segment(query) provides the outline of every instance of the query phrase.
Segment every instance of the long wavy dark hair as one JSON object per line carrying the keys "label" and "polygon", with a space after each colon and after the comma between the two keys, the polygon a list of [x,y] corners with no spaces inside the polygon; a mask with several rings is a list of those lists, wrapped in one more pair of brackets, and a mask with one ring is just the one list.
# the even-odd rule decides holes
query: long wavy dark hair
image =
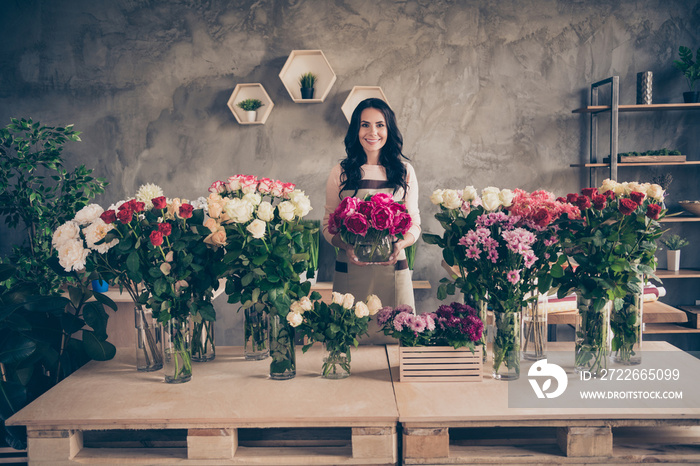
{"label": "long wavy dark hair", "polygon": [[380,152],[379,163],[385,167],[388,182],[395,192],[401,187],[406,192],[408,185],[406,179],[406,169],[401,159],[409,159],[402,153],[403,137],[397,126],[395,114],[385,101],[375,98],[369,98],[360,102],[353,112],[348,130],[344,140],[347,157],[339,163],[342,169],[340,190],[348,189],[355,190],[353,195],[357,193],[362,176],[361,166],[367,162],[367,157],[359,139],[359,133],[362,111],[368,108],[373,108],[382,112],[387,130],[387,140]]}

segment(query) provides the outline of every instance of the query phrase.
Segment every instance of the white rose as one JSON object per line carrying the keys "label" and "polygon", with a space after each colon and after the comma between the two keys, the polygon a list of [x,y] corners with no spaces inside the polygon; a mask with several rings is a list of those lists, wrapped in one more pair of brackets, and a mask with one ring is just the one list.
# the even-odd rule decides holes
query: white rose
{"label": "white rose", "polygon": [[254,219],[246,228],[247,231],[250,232],[253,238],[260,239],[265,236],[266,229],[267,223],[259,219]]}
{"label": "white rose", "polygon": [[477,193],[476,189],[472,186],[468,186],[463,189],[462,196],[463,200],[468,202],[476,199],[477,197]]}
{"label": "white rose", "polygon": [[266,222],[271,222],[274,218],[274,208],[270,202],[264,201],[259,204],[256,214],[258,218]]}
{"label": "white rose", "polygon": [[287,320],[289,324],[293,327],[298,327],[303,322],[303,318],[302,315],[295,312],[289,312],[287,315]]}
{"label": "white rose", "polygon": [[279,215],[282,220],[289,221],[293,221],[295,214],[295,207],[293,203],[289,201],[282,201],[277,207]]}
{"label": "white rose", "polygon": [[436,205],[440,205],[443,203],[444,199],[444,190],[440,189],[438,189],[434,191],[430,197],[431,202]]}
{"label": "white rose", "polygon": [[303,191],[299,190],[294,190],[290,195],[289,199],[295,207],[295,215],[299,218],[306,216],[312,209],[310,201]]}
{"label": "white rose", "polygon": [[352,309],[355,299],[353,295],[349,293],[347,293],[343,296],[343,300],[342,307],[346,309]]}
{"label": "white rose", "polygon": [[504,207],[508,207],[512,205],[513,197],[514,199],[514,194],[511,190],[507,189],[502,189],[499,194],[499,196],[501,203]]}
{"label": "white rose", "polygon": [[360,301],[355,304],[355,315],[359,318],[365,317],[370,315],[370,312],[366,304]]}
{"label": "white rose", "polygon": [[344,298],[344,295],[340,293],[336,292],[332,292],[332,303],[341,305],[342,306]]}
{"label": "white rose", "polygon": [[456,190],[449,189],[444,191],[443,196],[443,201],[442,205],[448,209],[456,209],[462,206],[462,198]]}
{"label": "white rose", "polygon": [[68,241],[62,244],[58,249],[58,256],[60,265],[68,272],[81,270],[85,268],[86,259],[90,252],[90,250],[83,247],[82,241],[75,240],[71,241]]}
{"label": "white rose", "polygon": [[369,310],[369,314],[371,315],[375,315],[382,307],[382,305],[381,301],[378,296],[377,296],[373,294],[368,296],[367,301],[367,306]]}
{"label": "white rose", "polygon": [[599,194],[603,194],[608,191],[612,191],[614,192],[616,187],[619,186],[617,182],[611,179],[605,179],[602,184],[600,188],[598,188]]}
{"label": "white rose", "polygon": [[627,183],[627,192],[629,193],[635,191],[635,192],[646,193],[646,191],[640,183],[636,182],[631,182]]}
{"label": "white rose", "polygon": [[167,276],[168,275],[170,274],[171,270],[171,264],[167,262],[165,262],[161,264],[159,268],[162,273]]}
{"label": "white rose", "polygon": [[75,214],[74,221],[81,225],[85,225],[93,223],[96,220],[100,218],[100,215],[105,211],[102,207],[97,204],[91,204],[84,207],[79,211]]}
{"label": "white rose", "polygon": [[254,193],[249,193],[245,194],[242,198],[243,200],[248,202],[254,206],[258,206],[261,203],[262,199],[261,195],[256,192],[252,192]]}
{"label": "white rose", "polygon": [[90,225],[84,228],[83,231],[88,248],[98,251],[100,254],[104,254],[119,242],[118,238],[107,243],[95,244],[104,239],[107,233],[114,228],[113,224],[107,224],[102,220],[98,218],[97,220]]}
{"label": "white rose", "polygon": [[296,301],[292,303],[290,307],[290,310],[292,313],[303,314],[304,310],[302,307],[301,303],[298,301]]}
{"label": "white rose", "polygon": [[500,194],[500,190],[501,189],[491,186],[488,187],[483,189],[482,192],[482,197],[485,195],[494,194],[498,195]]}
{"label": "white rose", "polygon": [[303,312],[304,311],[309,311],[313,309],[313,304],[311,300],[306,295],[299,300],[302,310],[302,314]]}
{"label": "white rose", "polygon": [[627,187],[628,183],[626,182],[622,182],[624,183],[618,183],[613,189],[613,191],[618,197],[629,193],[629,191],[627,191]]}
{"label": "white rose", "polygon": [[647,190],[647,195],[652,198],[658,201],[662,201],[664,197],[664,191],[662,187],[660,185],[656,184],[651,184]]}
{"label": "white rose", "polygon": [[234,198],[228,200],[224,206],[224,211],[231,220],[237,223],[246,223],[251,220],[253,212],[253,205],[239,198]]}
{"label": "white rose", "polygon": [[80,229],[77,223],[72,221],[68,221],[62,225],[57,228],[53,235],[52,240],[52,244],[55,249],[59,248],[65,243],[69,241],[74,241],[79,239]]}
{"label": "white rose", "polygon": [[497,209],[501,205],[500,192],[496,193],[492,193],[482,194],[482,204],[484,208],[488,211],[493,211]]}

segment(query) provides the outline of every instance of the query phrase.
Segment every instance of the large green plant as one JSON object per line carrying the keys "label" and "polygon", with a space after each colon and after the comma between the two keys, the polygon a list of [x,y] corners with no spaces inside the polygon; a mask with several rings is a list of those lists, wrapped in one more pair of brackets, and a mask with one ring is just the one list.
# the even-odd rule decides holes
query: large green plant
{"label": "large green plant", "polygon": [[689,47],[681,46],[679,48],[679,54],[680,60],[674,60],[673,64],[677,69],[681,71],[687,80],[691,92],[694,92],[694,85],[696,81],[700,80],[700,47],[697,51],[695,60],[693,60],[693,55],[692,51]]}

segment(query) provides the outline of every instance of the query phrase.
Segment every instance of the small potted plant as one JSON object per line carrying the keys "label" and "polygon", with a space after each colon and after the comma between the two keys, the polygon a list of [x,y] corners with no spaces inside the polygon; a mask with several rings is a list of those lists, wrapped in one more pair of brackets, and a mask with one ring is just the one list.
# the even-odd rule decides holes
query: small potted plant
{"label": "small potted plant", "polygon": [[237,103],[236,105],[240,108],[246,112],[248,122],[255,122],[257,118],[257,109],[264,105],[259,99],[252,98],[248,98]]}
{"label": "small potted plant", "polygon": [[677,235],[673,234],[659,241],[667,248],[667,270],[672,271],[678,271],[680,267],[680,249],[689,244],[687,240]]}
{"label": "small potted plant", "polygon": [[313,99],[314,91],[314,86],[317,79],[316,75],[310,72],[302,74],[299,80],[300,88],[302,99]]}
{"label": "small potted plant", "polygon": [[700,91],[695,91],[695,82],[700,80],[700,47],[697,51],[695,60],[693,60],[693,55],[692,51],[689,47],[679,46],[679,52],[680,60],[674,60],[673,65],[683,73],[688,83],[690,91],[683,93],[685,103],[696,103],[700,102]]}

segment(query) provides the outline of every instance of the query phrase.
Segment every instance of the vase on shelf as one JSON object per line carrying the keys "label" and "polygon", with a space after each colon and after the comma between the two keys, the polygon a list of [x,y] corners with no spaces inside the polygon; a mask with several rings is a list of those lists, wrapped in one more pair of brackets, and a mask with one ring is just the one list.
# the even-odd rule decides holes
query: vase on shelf
{"label": "vase on shelf", "polygon": [[256,110],[252,110],[250,111],[246,111],[246,117],[247,121],[251,123],[256,122],[257,118],[257,112]]}
{"label": "vase on shelf", "polygon": [[523,309],[522,354],[524,359],[531,360],[538,360],[546,358],[547,333],[547,296],[540,296],[539,298],[528,303]]}
{"label": "vase on shelf", "polygon": [[215,358],[215,325],[214,321],[201,320],[198,322],[193,319],[192,322],[192,360],[196,362],[204,362],[212,360]]}
{"label": "vase on shelf", "polygon": [[618,310],[612,309],[610,317],[610,325],[611,335],[609,352],[611,361],[617,363],[625,365],[636,365],[641,364],[642,358],[641,350],[642,340],[643,296],[643,284],[638,292],[627,294],[623,299],[622,307]]}
{"label": "vase on shelf", "polygon": [[393,251],[393,246],[392,237],[387,235],[375,240],[358,237],[355,243],[354,248],[355,254],[361,262],[384,262],[388,261],[390,256]]}
{"label": "vase on shelf", "polygon": [[323,343],[327,355],[323,358],[322,377],[330,379],[342,379],[350,376],[350,366],[351,358],[349,350],[345,352],[341,351],[333,341]]}
{"label": "vase on shelf", "polygon": [[667,253],[667,270],[672,271],[680,271],[680,259],[681,249],[675,250],[667,250],[666,255]]}
{"label": "vase on shelf", "polygon": [[577,293],[577,307],[578,311],[575,332],[575,371],[580,372],[588,372],[594,377],[602,374],[603,370],[607,369],[608,336],[610,313],[614,302],[603,298],[587,299]]}
{"label": "vase on shelf", "polygon": [[244,322],[244,356],[246,360],[259,360],[267,358],[269,355],[269,316],[265,309],[256,310],[256,305],[245,309]]}
{"label": "vase on shelf", "polygon": [[141,372],[150,372],[162,369],[163,365],[163,353],[162,328],[161,324],[154,319],[151,310],[138,305],[134,307],[134,312],[136,335],[136,362],[137,370]]}
{"label": "vase on shelf", "polygon": [[314,93],[314,87],[300,87],[300,91],[302,99],[313,99]]}
{"label": "vase on shelf", "polygon": [[[476,299],[471,295],[465,295],[464,300],[466,304],[474,308],[477,312],[477,314],[483,323],[483,328],[481,338],[479,342],[485,349],[487,344],[488,330],[487,316],[488,312],[488,303],[487,299]],[[487,358],[488,352],[484,350],[482,355],[483,363],[487,363]]]}
{"label": "vase on shelf", "polygon": [[278,315],[271,315],[269,321],[270,335],[269,348],[271,360],[270,365],[270,378],[276,380],[287,380],[295,377],[296,373],[296,363],[294,341],[294,328],[289,325],[286,320]]}
{"label": "vase on shelf", "polygon": [[184,383],[190,381],[192,376],[192,363],[191,350],[190,327],[189,316],[179,318],[172,318],[163,325],[164,329],[164,360],[163,364],[165,383]]}
{"label": "vase on shelf", "polygon": [[514,311],[494,311],[494,333],[492,346],[493,352],[493,370],[492,374],[494,379],[507,381],[519,379],[520,373],[521,339],[521,313],[519,309]]}

